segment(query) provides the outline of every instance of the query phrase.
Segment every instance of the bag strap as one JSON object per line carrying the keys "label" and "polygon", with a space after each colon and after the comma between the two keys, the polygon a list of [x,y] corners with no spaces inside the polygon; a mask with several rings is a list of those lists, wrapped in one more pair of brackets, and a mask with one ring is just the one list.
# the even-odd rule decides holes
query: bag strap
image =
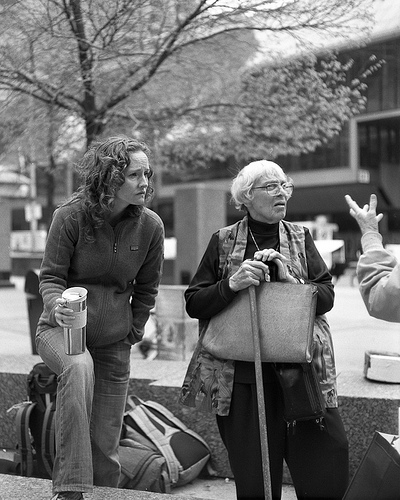
{"label": "bag strap", "polygon": [[54,403],[47,405],[44,416],[42,428],[41,444],[41,448],[42,460],[46,470],[50,477],[52,476],[52,472],[53,468],[55,453],[55,424],[54,420],[55,414],[55,407]]}
{"label": "bag strap", "polygon": [[[179,478],[179,474],[180,464],[174,453],[167,437],[153,425],[142,406],[137,405],[135,409],[129,412],[130,417],[134,420],[141,430],[145,433],[146,437],[152,441],[164,457],[166,461],[172,484],[176,483]],[[152,414],[151,417],[153,419],[162,426],[166,424]]]}
{"label": "bag strap", "polygon": [[37,402],[42,412],[45,412],[46,408],[51,402],[57,389],[57,377],[55,373],[50,374],[47,380],[44,380],[37,372],[35,375],[30,375],[28,381],[28,398],[33,401]]}
{"label": "bag strap", "polygon": [[[155,459],[160,460],[162,456],[152,450],[130,439],[125,439],[120,441],[120,446],[119,450],[127,448],[134,450],[140,449],[145,452],[141,460],[136,462],[136,458],[135,451],[133,451],[134,460],[124,451],[120,451],[121,473],[121,477],[117,488],[124,488],[135,489],[143,474],[145,474],[148,465]],[[171,493],[171,482],[167,471],[162,466],[160,474],[160,478],[162,485],[162,489],[163,493]]]}
{"label": "bag strap", "polygon": [[[162,405],[156,402],[152,401],[145,401],[147,402],[142,401],[138,398],[146,411],[147,408],[152,408],[157,411],[163,415],[174,425],[179,429],[184,432],[193,437],[202,443],[207,449],[211,454],[211,450],[209,446],[203,438],[193,430],[189,428],[178,418],[175,415]],[[151,411],[151,416],[155,415]]]}
{"label": "bag strap", "polygon": [[164,469],[161,473],[165,493],[170,494],[171,492],[171,482],[168,474]]}
{"label": "bag strap", "polygon": [[37,403],[27,402],[18,409],[15,420],[16,422],[16,430],[18,447],[21,463],[21,476],[32,476],[33,472],[33,458],[31,438],[29,428],[29,421],[31,413],[36,404]]}
{"label": "bag strap", "polygon": [[[136,441],[129,438],[125,438],[120,441],[120,445],[123,449],[120,453],[120,457],[121,471],[126,478],[120,480],[119,487],[124,487],[126,483],[130,480],[136,479],[136,482],[141,478],[139,473],[144,464],[155,457],[161,457],[161,455],[151,449]],[[139,455],[142,457],[138,460]],[[137,453],[138,450],[141,453]]]}

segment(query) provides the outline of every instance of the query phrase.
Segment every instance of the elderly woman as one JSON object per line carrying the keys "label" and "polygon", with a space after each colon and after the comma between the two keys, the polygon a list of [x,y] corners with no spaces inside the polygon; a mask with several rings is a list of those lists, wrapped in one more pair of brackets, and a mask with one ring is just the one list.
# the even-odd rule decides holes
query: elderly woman
{"label": "elderly woman", "polygon": [[[334,293],[331,276],[312,239],[306,228],[284,221],[288,201],[293,191],[293,184],[278,164],[264,160],[253,162],[242,169],[232,183],[231,194],[236,207],[247,213],[242,220],[213,234],[195,275],[185,293],[187,313],[200,321],[200,331],[206,328],[208,320],[226,307],[235,297],[237,292],[253,285],[258,285],[264,280],[277,281],[277,267],[272,261],[278,259],[283,263],[286,274],[285,281],[299,284],[312,283],[318,288],[316,315],[321,327],[315,335],[315,361],[326,407],[322,427],[315,420],[299,421],[294,429],[288,427],[283,417],[284,407],[283,398],[273,362],[262,365],[268,432],[268,444],[273,499],[281,499],[283,460],[288,464],[298,499],[341,499],[348,484],[348,444],[344,428],[337,408],[336,378],[332,340],[324,314],[333,307]],[[181,394],[181,403],[199,407],[215,413],[220,434],[228,452],[230,464],[235,480],[238,499],[264,499],[264,492],[254,362],[215,359],[203,347],[191,361]]]}

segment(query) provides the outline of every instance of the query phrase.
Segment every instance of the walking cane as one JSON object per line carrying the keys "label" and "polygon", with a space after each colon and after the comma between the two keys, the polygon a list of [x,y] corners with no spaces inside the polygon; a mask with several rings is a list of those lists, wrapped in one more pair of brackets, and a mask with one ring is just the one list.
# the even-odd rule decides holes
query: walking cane
{"label": "walking cane", "polygon": [[264,398],[264,391],[262,374],[261,355],[261,342],[260,338],[255,286],[251,285],[248,290],[249,290],[251,324],[252,328],[255,357],[255,363],[256,385],[258,409],[260,433],[261,448],[264,489],[264,494],[265,500],[272,500],[272,495],[269,458],[266,413]]}

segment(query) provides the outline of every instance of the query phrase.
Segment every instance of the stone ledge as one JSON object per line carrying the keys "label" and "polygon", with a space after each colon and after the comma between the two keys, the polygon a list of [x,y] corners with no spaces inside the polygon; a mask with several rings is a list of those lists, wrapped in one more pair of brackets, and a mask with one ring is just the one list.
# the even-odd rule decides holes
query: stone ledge
{"label": "stone ledge", "polygon": [[[138,379],[149,380],[151,384],[173,387],[180,387],[188,365],[188,360],[183,361],[157,360],[151,361],[131,357],[131,373],[130,375],[132,379]],[[24,355],[23,357],[16,355],[6,355],[0,357],[0,373],[6,373],[20,375],[27,375],[35,364],[42,361],[39,355]]]}
{"label": "stone ledge", "polygon": [[[350,446],[350,475],[354,474],[376,430],[390,434],[398,433],[398,409],[400,405],[400,384],[388,384],[369,381],[358,371],[348,371],[338,374],[339,408],[348,437]],[[194,409],[181,406],[178,402],[179,390],[186,372],[188,361],[169,361],[132,359],[130,393],[135,394],[144,399],[155,400],[167,407],[190,428],[199,433],[208,443],[212,451],[212,464],[219,477],[232,477],[225,448],[220,438],[215,417],[209,414],[199,412]],[[32,355],[21,358],[17,356],[3,356],[0,360],[0,447],[13,449],[16,442],[13,416],[5,411],[14,404],[26,399],[26,376],[34,364],[40,361],[40,357]],[[285,471],[285,482],[290,482],[290,475]]]}
{"label": "stone ledge", "polygon": [[[137,358],[132,358],[131,363],[131,379],[147,380],[151,386],[172,387],[180,388],[188,366],[189,360],[176,361],[166,360],[156,360],[150,361]],[[357,397],[381,399],[400,399],[400,384],[377,382],[366,379],[360,370],[338,372],[338,391],[340,397]],[[41,362],[41,358],[37,355],[24,355],[23,357],[15,355],[6,355],[0,357],[0,373],[20,375],[27,375],[35,363]]]}
{"label": "stone ledge", "polygon": [[347,371],[339,372],[337,379],[338,391],[339,397],[347,397],[383,399],[400,399],[400,384],[377,382],[366,379],[361,370]]}
{"label": "stone ledge", "polygon": [[[49,500],[51,497],[51,490],[52,484],[50,480],[0,474],[0,500]],[[176,495],[146,492],[135,490],[129,490],[101,487],[95,487],[92,494],[85,493],[85,499],[90,500],[158,500],[177,499]],[[178,496],[182,500],[186,499],[189,500],[201,500],[197,497],[189,496],[188,497]]]}

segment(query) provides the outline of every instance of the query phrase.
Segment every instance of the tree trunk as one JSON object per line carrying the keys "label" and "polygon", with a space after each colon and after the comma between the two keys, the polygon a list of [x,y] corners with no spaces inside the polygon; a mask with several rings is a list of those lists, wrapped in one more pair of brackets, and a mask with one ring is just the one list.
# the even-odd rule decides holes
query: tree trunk
{"label": "tree trunk", "polygon": [[49,154],[49,163],[45,173],[46,181],[46,210],[45,223],[47,227],[49,227],[51,218],[55,208],[55,181],[56,165],[53,154]]}
{"label": "tree trunk", "polygon": [[96,118],[86,117],[85,123],[86,133],[86,146],[89,147],[91,143],[95,141],[104,129],[104,121],[97,117]]}

